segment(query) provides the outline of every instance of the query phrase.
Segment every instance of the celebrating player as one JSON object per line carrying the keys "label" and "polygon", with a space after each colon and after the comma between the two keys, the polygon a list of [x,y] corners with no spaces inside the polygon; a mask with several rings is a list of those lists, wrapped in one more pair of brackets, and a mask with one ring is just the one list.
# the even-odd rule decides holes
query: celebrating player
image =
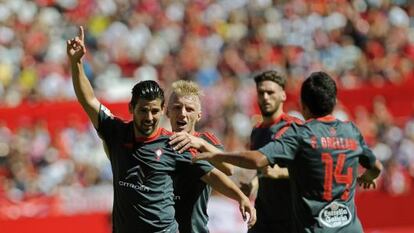
{"label": "celebrating player", "polygon": [[[274,164],[288,165],[290,178],[292,182],[294,192],[292,193],[295,232],[363,232],[362,227],[356,215],[354,197],[357,182],[365,188],[375,187],[375,180],[379,175],[382,169],[382,165],[367,146],[360,132],[352,122],[343,122],[334,118],[331,114],[335,106],[337,89],[334,81],[329,75],[323,72],[314,72],[302,84],[301,92],[302,112],[307,120],[305,124],[292,124],[282,137],[274,140],[258,150],[233,153],[202,153],[192,161],[204,160],[220,162],[226,162],[242,167],[255,169]],[[367,169],[362,175],[357,178],[358,163]]]}
{"label": "celebrating player", "polygon": [[[175,133],[171,138],[170,144],[179,152],[183,152],[190,148],[195,149],[200,152],[221,152],[223,147],[215,135],[206,132],[200,133],[195,131],[196,124],[200,119],[202,114],[201,109],[200,97],[202,93],[197,84],[191,81],[178,80],[172,84],[172,92],[169,99],[167,107],[167,116],[169,117],[172,129]],[[188,174],[182,173],[174,180],[176,199],[176,219],[179,225],[180,232],[195,233],[208,233],[207,222],[208,222],[207,205],[211,192],[211,187],[196,177],[192,177]],[[213,165],[228,175],[232,175],[232,165],[220,163]]]}
{"label": "celebrating player", "polygon": [[197,163],[192,166],[191,159],[192,155],[188,152],[179,154],[169,144],[171,133],[164,129],[159,127],[159,122],[164,110],[164,92],[155,81],[143,81],[136,84],[132,90],[132,97],[128,108],[133,117],[132,122],[125,122],[117,118],[97,100],[83,69],[82,58],[86,51],[83,28],[81,26],[79,35],[67,42],[67,52],[71,65],[73,84],[77,98],[104,142],[106,150],[112,165],[114,193],[113,218],[113,233],[135,232],[146,233],[159,233],[164,232],[177,233],[178,225],[174,218],[173,176],[180,172],[185,172],[212,185],[218,185],[218,189],[239,202],[240,208],[244,218],[249,212],[250,218],[248,224],[253,225],[255,221],[255,210],[250,204],[248,199],[228,177],[207,163]]}

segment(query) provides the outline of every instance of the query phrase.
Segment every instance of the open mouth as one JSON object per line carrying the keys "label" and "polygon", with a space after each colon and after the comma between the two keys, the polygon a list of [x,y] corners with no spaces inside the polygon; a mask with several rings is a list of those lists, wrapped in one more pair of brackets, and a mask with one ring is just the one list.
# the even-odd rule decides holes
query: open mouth
{"label": "open mouth", "polygon": [[178,127],[179,125],[180,129],[181,127],[185,127],[187,124],[187,122],[183,121],[177,121],[176,123]]}

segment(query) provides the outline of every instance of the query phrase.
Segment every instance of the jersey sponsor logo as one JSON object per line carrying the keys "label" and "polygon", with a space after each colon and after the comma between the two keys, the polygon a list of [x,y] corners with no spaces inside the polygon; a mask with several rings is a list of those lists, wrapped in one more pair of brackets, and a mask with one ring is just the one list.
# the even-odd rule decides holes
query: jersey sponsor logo
{"label": "jersey sponsor logo", "polygon": [[127,171],[127,176],[124,178],[128,181],[120,181],[117,183],[121,186],[136,189],[142,191],[149,192],[150,190],[151,189],[143,184],[145,181],[145,175],[142,170],[140,166],[141,165],[138,165],[132,168]]}
{"label": "jersey sponsor logo", "polygon": [[343,227],[344,226],[350,223],[352,218],[352,214],[347,206],[334,201],[322,209],[319,214],[319,220],[321,224],[329,228]]}

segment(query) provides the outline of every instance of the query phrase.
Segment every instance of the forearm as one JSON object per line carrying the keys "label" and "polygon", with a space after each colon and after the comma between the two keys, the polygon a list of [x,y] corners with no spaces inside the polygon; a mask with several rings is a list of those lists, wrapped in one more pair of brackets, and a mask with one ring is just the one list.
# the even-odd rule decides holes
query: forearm
{"label": "forearm", "polygon": [[244,199],[248,199],[237,186],[237,185],[232,182],[225,174],[220,171],[216,169],[213,169],[212,171],[202,177],[203,181],[208,184],[214,189],[221,193],[227,197],[234,200],[238,202],[242,201]]}
{"label": "forearm", "polygon": [[95,128],[98,128],[98,115],[99,111],[100,103],[97,99],[94,94],[93,89],[83,69],[83,65],[81,61],[71,64],[72,76],[72,80],[76,96],[79,102],[87,114]]}
{"label": "forearm", "polygon": [[[234,167],[231,164],[223,162],[216,162],[212,161],[213,166],[215,167],[224,173],[229,176],[233,175],[234,171]],[[207,142],[204,141],[200,150],[202,152],[221,153],[222,151],[216,147]]]}
{"label": "forearm", "polygon": [[368,169],[364,172],[364,175],[372,179],[373,180],[377,178],[380,174],[383,169],[383,167],[380,161],[378,160],[376,160],[374,166],[372,168]]}
{"label": "forearm", "polygon": [[259,152],[257,151],[245,151],[241,152],[230,152],[226,153],[222,152],[219,153],[215,153],[213,158],[209,160],[210,162],[215,163],[223,163],[223,162],[231,164],[240,167],[250,169],[255,169],[263,167],[269,164],[269,163],[265,156]]}
{"label": "forearm", "polygon": [[83,105],[83,104],[92,103],[96,98],[92,87],[84,71],[83,66],[83,64],[81,61],[74,63],[71,64],[72,77],[72,80],[75,92],[76,95],[79,102]]}

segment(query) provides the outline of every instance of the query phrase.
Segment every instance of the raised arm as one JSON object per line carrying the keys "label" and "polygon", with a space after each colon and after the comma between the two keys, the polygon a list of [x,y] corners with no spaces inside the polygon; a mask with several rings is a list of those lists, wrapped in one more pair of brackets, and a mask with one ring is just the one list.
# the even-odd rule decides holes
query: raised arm
{"label": "raised arm", "polygon": [[84,42],[84,30],[82,26],[80,26],[78,36],[67,41],[67,54],[71,64],[71,68],[72,78],[74,88],[78,101],[81,105],[96,129],[98,126],[98,115],[99,111],[100,103],[97,99],[94,94],[93,89],[84,71],[83,66],[82,58],[86,52],[86,48]]}
{"label": "raised arm", "polygon": [[248,219],[246,213],[250,214],[249,215],[248,226],[250,228],[255,224],[256,220],[256,211],[250,202],[250,201],[236,185],[223,173],[217,169],[214,169],[200,178],[202,180],[213,188],[221,193],[227,197],[233,199],[239,203],[239,208],[244,220]]}
{"label": "raised arm", "polygon": [[[202,152],[221,153],[222,151],[202,138],[194,136],[186,132],[178,132],[170,137],[170,145],[173,145],[174,149],[181,153],[185,151],[190,148],[194,148]],[[211,161],[212,165],[224,173],[229,176],[234,174],[234,169],[232,165],[227,163]]]}

